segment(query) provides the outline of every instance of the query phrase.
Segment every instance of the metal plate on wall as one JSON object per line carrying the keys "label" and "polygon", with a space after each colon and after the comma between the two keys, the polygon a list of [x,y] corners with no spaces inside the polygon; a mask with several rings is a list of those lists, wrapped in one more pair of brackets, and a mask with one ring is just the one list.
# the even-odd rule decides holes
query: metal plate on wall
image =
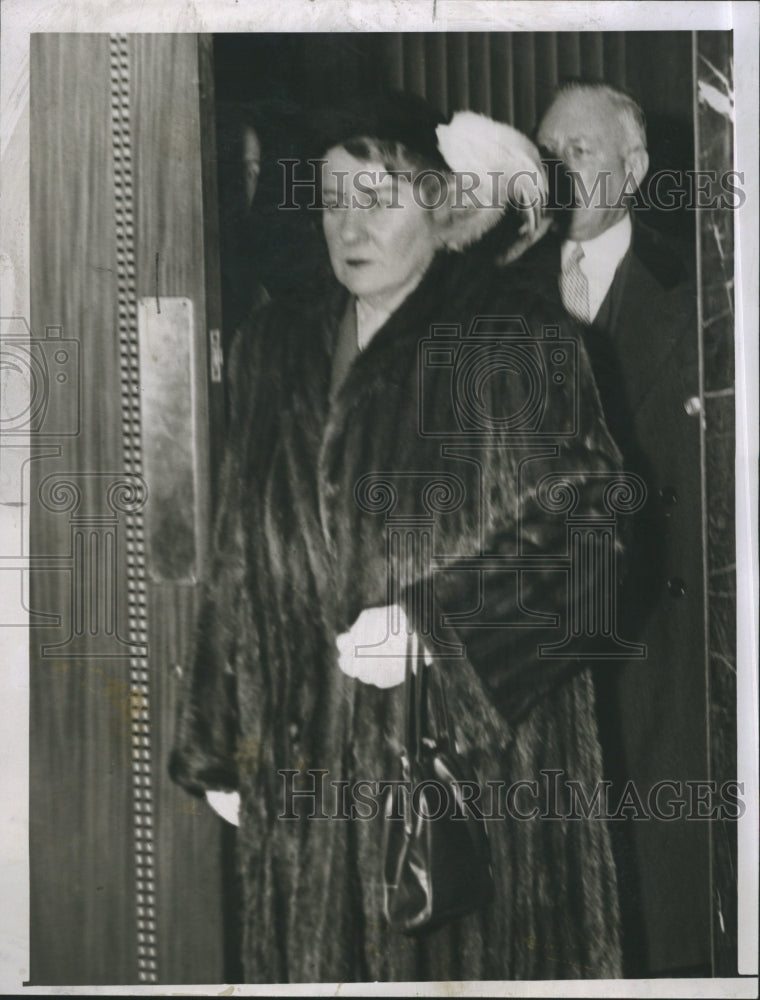
{"label": "metal plate on wall", "polygon": [[197,579],[198,483],[194,349],[194,317],[192,300],[182,297],[151,297],[138,300],[138,319],[144,476],[148,484],[148,498],[146,510],[146,552],[149,575],[154,582],[195,583]]}

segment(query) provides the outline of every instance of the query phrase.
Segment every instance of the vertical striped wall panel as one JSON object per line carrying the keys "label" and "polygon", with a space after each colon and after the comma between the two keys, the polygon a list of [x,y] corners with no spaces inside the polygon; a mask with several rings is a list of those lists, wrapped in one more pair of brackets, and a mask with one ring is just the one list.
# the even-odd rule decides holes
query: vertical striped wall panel
{"label": "vertical striped wall panel", "polygon": [[609,32],[475,32],[442,34],[383,34],[378,54],[383,67],[384,83],[391,88],[409,89],[430,99],[444,114],[466,108],[489,114],[531,133],[558,83],[577,77],[597,79],[632,90],[646,107],[689,120],[691,116],[689,33]]}

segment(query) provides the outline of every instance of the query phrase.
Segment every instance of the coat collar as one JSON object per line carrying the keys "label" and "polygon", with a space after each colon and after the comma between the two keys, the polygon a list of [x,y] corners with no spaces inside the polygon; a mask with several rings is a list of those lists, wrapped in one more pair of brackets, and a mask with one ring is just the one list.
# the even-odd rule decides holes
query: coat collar
{"label": "coat collar", "polygon": [[[467,255],[442,252],[434,260],[421,281],[375,334],[364,350],[356,357],[326,412],[319,458],[319,505],[324,537],[329,552],[334,555],[333,534],[330,526],[329,511],[337,489],[337,470],[340,466],[344,443],[341,435],[349,428],[358,405],[371,395],[379,399],[400,383],[412,356],[416,364],[418,342],[429,334],[431,326],[437,322],[454,321],[461,313],[461,306],[477,288]],[[349,299],[348,292],[341,294],[331,292],[326,299],[326,308],[322,318],[323,339],[329,346],[331,357],[337,341],[339,327]],[[406,369],[399,373],[399,364]]]}

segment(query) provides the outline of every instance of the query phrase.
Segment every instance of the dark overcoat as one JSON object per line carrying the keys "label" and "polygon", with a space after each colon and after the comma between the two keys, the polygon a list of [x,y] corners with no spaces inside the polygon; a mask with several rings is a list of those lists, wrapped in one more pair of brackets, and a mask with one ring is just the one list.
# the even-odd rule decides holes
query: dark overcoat
{"label": "dark overcoat", "polygon": [[[475,389],[453,388],[453,348],[480,315],[523,318],[524,349],[541,352],[545,324],[556,327],[561,308],[546,287],[484,267],[473,255],[443,255],[356,359],[331,404],[331,357],[348,296],[338,287],[268,306],[242,330],[233,358],[232,419],[215,534],[215,551],[198,630],[195,664],[186,681],[171,765],[173,776],[196,794],[210,788],[240,790],[239,865],[244,887],[244,965],[248,982],[285,982],[610,977],[620,975],[616,879],[607,828],[600,819],[566,819],[567,779],[578,781],[590,796],[601,773],[592,681],[583,662],[539,658],[537,642],[563,637],[566,571],[530,558],[564,555],[565,515],[546,512],[538,501],[537,482],[554,472],[572,475],[582,514],[599,509],[601,484],[620,459],[603,422],[587,361],[576,338],[565,375],[556,351],[537,408],[526,407],[526,373],[507,363],[504,377],[475,378]],[[412,618],[415,593],[435,576],[433,625],[441,628],[434,666],[445,685],[458,743],[481,782],[539,781],[542,796],[547,772],[560,773],[556,802],[538,810],[551,818],[488,820],[497,895],[488,907],[416,940],[391,932],[382,919],[381,819],[338,819],[330,781],[397,780],[402,733],[403,686],[382,690],[344,675],[338,667],[335,640],[364,609],[389,603],[389,574]],[[392,515],[420,517],[431,510],[435,509],[433,558],[388,567],[387,542]],[[472,561],[490,556],[525,557],[529,569],[473,573]],[[324,819],[305,817],[321,808],[306,795],[288,799],[286,790],[310,791],[319,779],[308,770],[325,771]],[[461,421],[461,391],[472,392],[470,414],[492,414],[482,427]],[[437,355],[424,354],[434,323],[448,327],[436,336]],[[442,641],[459,642],[465,655],[444,657]],[[517,411],[532,413],[530,426],[501,419]],[[467,620],[443,628],[443,611]],[[283,819],[290,805],[299,818]]]}
{"label": "dark overcoat", "polygon": [[[630,522],[626,546],[627,570],[620,578],[619,608],[622,635],[645,646],[644,657],[600,666],[595,678],[606,774],[620,788],[633,781],[650,819],[615,824],[614,831],[625,933],[627,976],[675,975],[691,971],[709,975],[710,945],[709,823],[690,816],[688,781],[704,781],[708,776],[704,617],[698,347],[695,286],[690,268],[662,236],[634,219],[632,242],[595,321],[583,334],[610,431],[622,453],[624,468],[641,476],[646,485],[646,503]],[[521,260],[522,267],[558,282],[561,266],[561,238],[552,231]],[[652,817],[647,800],[663,780],[676,784],[661,800],[672,798],[688,802],[679,819]]]}

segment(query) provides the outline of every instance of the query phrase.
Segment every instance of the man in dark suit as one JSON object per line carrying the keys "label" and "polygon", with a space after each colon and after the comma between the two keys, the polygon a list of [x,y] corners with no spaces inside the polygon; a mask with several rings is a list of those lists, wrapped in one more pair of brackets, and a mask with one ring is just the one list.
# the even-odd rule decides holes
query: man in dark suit
{"label": "man in dark suit", "polygon": [[709,809],[693,806],[694,790],[685,783],[708,778],[707,709],[703,597],[703,566],[698,343],[695,288],[687,268],[658,235],[639,222],[618,195],[634,193],[648,171],[644,116],[638,105],[625,94],[601,84],[573,84],[561,89],[540,122],[536,138],[546,155],[563,163],[573,191],[568,211],[559,212],[551,231],[521,259],[522,265],[556,273],[566,310],[586,326],[586,343],[608,425],[623,454],[624,467],[642,477],[648,490],[645,506],[629,519],[626,568],[618,588],[618,632],[623,639],[646,645],[644,657],[601,664],[597,672],[597,700],[608,774],[619,794],[631,780],[650,819],[644,819],[635,801],[611,826],[616,845],[628,976],[710,975],[710,906],[708,821],[697,817]]}

